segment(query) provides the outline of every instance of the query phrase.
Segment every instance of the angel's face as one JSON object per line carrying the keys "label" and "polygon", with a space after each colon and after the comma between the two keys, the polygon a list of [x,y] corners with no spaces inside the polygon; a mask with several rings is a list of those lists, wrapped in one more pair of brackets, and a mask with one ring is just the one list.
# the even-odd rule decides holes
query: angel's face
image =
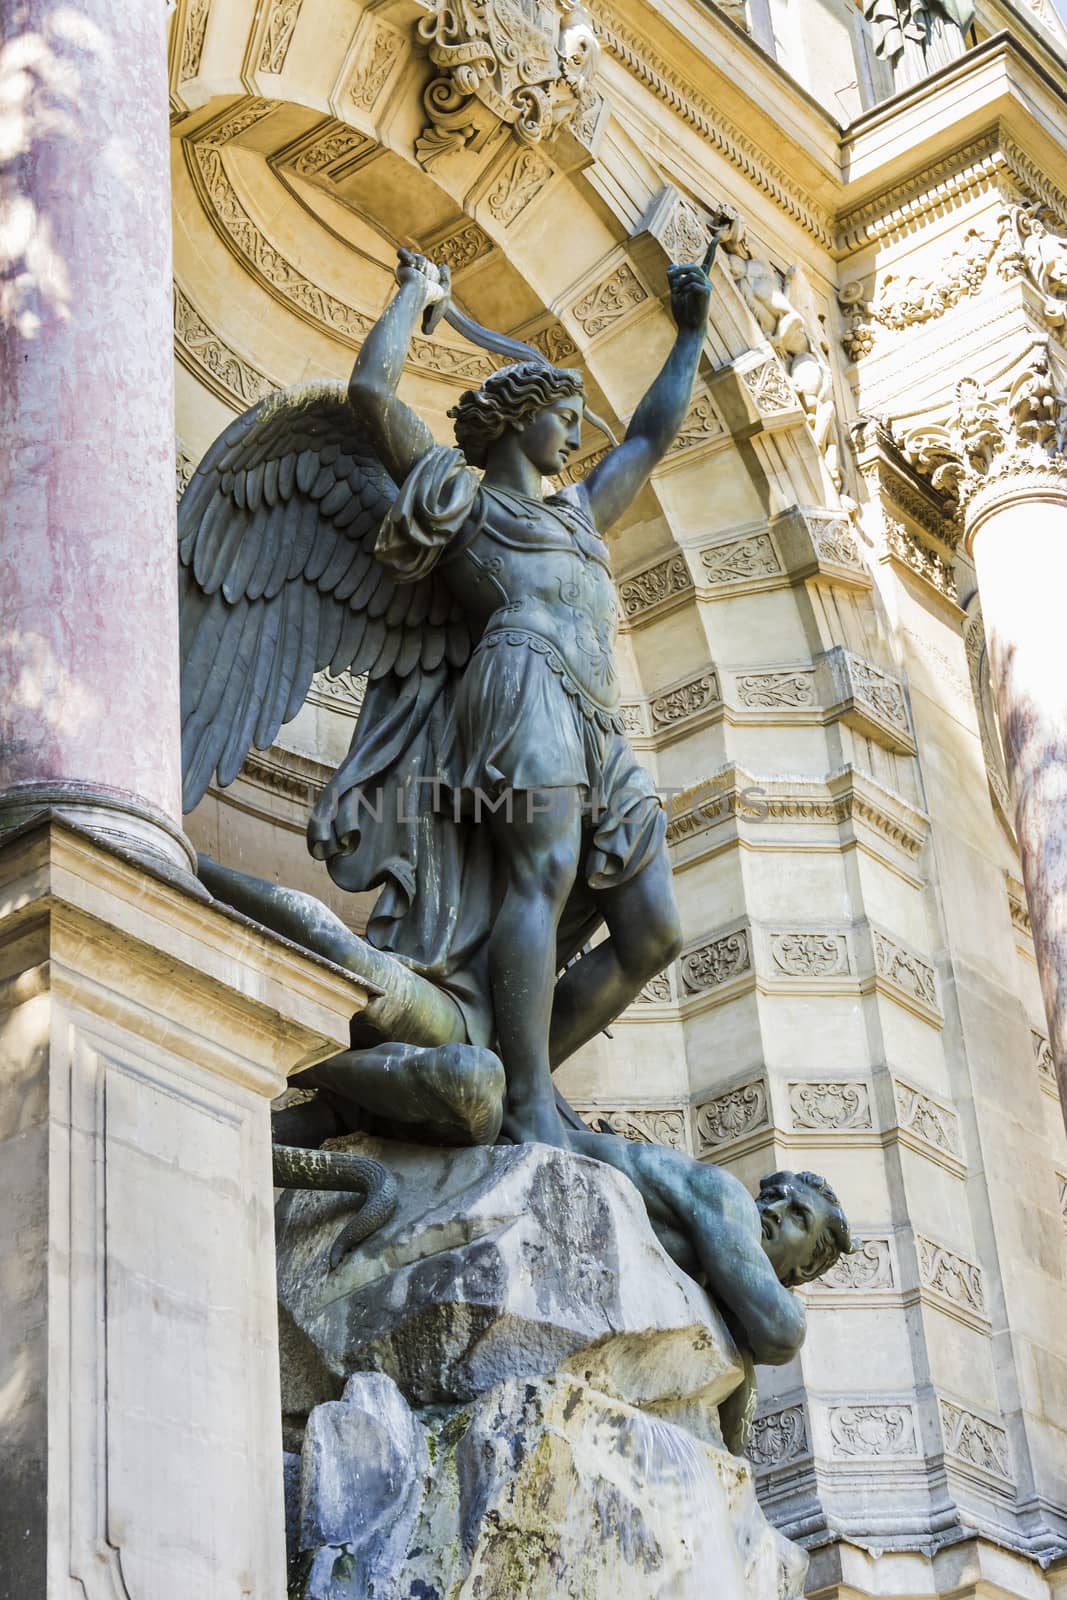
{"label": "angel's face", "polygon": [[515,430],[524,454],[544,476],[556,475],[580,446],[583,405],[581,396],[567,396],[552,402],[537,412]]}

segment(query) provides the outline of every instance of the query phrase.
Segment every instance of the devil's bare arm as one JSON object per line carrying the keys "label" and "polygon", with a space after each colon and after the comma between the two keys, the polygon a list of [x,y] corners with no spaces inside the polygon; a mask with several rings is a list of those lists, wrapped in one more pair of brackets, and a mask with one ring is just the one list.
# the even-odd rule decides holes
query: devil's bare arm
{"label": "devil's bare arm", "polygon": [[711,285],[702,266],[671,266],[668,270],[672,310],[679,333],[663,368],[635,410],[623,443],[610,452],[585,480],[583,487],[595,525],[603,532],[614,523],[640,491],[651,472],[670,447],[685,416],[704,339]]}
{"label": "devil's bare arm", "polygon": [[402,250],[397,274],[400,286],[387,308],[368,333],[357,358],[349,384],[349,399],[357,414],[364,423],[381,458],[396,482],[402,482],[416,462],[435,446],[433,435],[417,413],[398,398],[397,391],[412,336],[426,306],[432,301],[438,286],[426,271],[426,259]]}

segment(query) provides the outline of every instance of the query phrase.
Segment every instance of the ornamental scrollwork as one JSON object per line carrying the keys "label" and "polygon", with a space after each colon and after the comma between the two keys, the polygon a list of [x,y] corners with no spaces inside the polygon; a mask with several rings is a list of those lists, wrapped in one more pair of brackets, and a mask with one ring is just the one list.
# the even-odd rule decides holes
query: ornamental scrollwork
{"label": "ornamental scrollwork", "polygon": [[498,122],[510,126],[522,144],[537,145],[586,111],[595,97],[592,87],[600,52],[590,17],[578,0],[433,0],[431,12],[418,22],[418,32],[438,73],[427,86],[422,99],[430,122],[416,143],[416,157],[425,168],[441,157],[469,146],[479,147]]}

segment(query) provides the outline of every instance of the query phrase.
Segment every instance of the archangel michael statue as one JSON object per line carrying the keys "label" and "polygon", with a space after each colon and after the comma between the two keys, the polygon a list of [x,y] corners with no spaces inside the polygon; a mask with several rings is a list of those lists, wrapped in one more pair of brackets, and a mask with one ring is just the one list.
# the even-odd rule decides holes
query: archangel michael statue
{"label": "archangel michael statue", "polygon": [[[609,1023],[677,953],[681,938],[666,854],[664,808],[624,737],[615,660],[617,598],[604,534],[634,499],[675,438],[689,401],[708,316],[710,261],[668,269],[676,339],[664,366],[635,411],[624,438],[579,483],[546,497],[542,484],[579,449],[584,403],[582,375],[529,359],[501,368],[454,407],[456,446],[442,446],[396,393],[411,338],[448,296],[447,278],[427,258],[401,250],[395,296],[364,342],[348,385],[321,381],[282,392],[251,409],[215,441],[180,504],[185,805],[191,810],[213,777],[231,783],[252,745],[265,749],[301,705],[316,671],[366,673],[369,684],[348,755],[312,809],[308,845],[343,889],[380,889],[366,937],[451,996],[484,1094],[498,1100],[480,1121],[481,1138],[503,1128],[515,1140],[564,1144],[551,1071]],[[421,1052],[386,1045],[339,1059],[329,1083],[374,1111],[387,1111]],[[271,886],[244,879],[204,864],[208,887],[272,922]]]}

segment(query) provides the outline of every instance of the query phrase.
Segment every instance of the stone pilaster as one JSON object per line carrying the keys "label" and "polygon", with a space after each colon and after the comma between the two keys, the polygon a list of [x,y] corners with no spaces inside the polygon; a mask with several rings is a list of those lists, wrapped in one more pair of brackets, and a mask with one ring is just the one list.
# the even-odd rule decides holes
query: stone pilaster
{"label": "stone pilaster", "polygon": [[0,18],[0,43],[12,86],[6,109],[4,270],[0,293],[0,684],[0,829],[47,806],[56,807],[157,862],[188,872],[194,862],[180,829],[179,730],[171,301],[171,232],[164,7],[131,0],[85,0],[71,11],[42,0],[24,0]]}
{"label": "stone pilaster", "polygon": [[221,1594],[283,1600],[285,1581],[269,1108],[290,1073],[336,1052],[368,995],[360,982],[101,846],[92,834],[61,822],[43,821],[12,831],[0,856],[0,1388],[0,1596],[64,1600],[75,1594],[198,1600]]}
{"label": "stone pilaster", "polygon": [[985,624],[993,689],[1013,797],[1016,831],[1043,993],[1063,1101],[1067,1107],[1067,655],[1063,598],[1067,585],[1067,382],[1049,348],[1039,345],[997,392],[968,377],[958,382],[953,410],[944,424],[914,432],[905,440],[908,454],[938,489],[954,492],[962,515],[964,547],[975,563]]}

